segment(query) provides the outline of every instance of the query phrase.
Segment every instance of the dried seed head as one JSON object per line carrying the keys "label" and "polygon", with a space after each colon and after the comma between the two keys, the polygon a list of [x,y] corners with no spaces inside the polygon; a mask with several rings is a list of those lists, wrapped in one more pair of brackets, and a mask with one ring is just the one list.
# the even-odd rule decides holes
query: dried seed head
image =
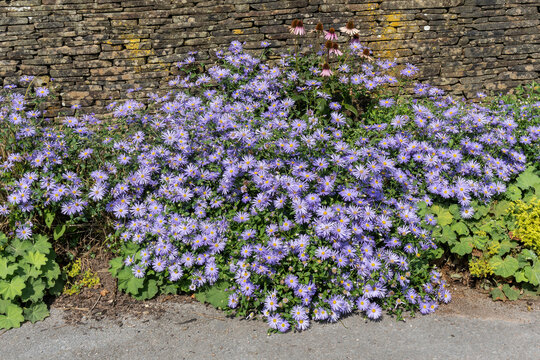
{"label": "dried seed head", "polygon": [[322,32],[324,28],[323,29],[323,25],[320,21],[316,26],[315,30],[319,32]]}

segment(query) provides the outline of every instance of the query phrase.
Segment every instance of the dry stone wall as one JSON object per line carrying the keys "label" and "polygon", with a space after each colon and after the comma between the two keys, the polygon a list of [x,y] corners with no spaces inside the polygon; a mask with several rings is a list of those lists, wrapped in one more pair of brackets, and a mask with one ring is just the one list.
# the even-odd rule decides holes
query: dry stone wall
{"label": "dry stone wall", "polygon": [[0,0],[0,77],[4,83],[11,83],[22,74],[38,76],[41,83],[53,83],[60,95],[48,113],[55,114],[60,110],[67,114],[70,104],[79,103],[88,111],[102,112],[111,99],[125,98],[127,89],[135,87],[156,91],[176,76],[176,62],[184,58],[187,52],[197,50],[205,57],[234,40],[245,42],[245,48],[258,49],[262,40],[269,40],[275,48],[285,48],[293,41],[285,26],[298,17],[308,24],[323,22],[327,27],[333,24],[340,27],[349,19],[354,20],[361,32],[362,41],[373,49],[377,56],[393,58],[418,65],[421,70],[421,79],[459,95],[470,96],[478,91],[502,91],[539,78],[540,62],[540,0],[250,0],[38,0]]}

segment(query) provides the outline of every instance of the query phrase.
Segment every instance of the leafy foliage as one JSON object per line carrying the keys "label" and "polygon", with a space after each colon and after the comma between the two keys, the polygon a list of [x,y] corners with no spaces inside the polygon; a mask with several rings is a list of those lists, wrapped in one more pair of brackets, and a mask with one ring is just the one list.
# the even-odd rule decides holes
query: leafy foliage
{"label": "leafy foliage", "polygon": [[[532,293],[539,293],[540,265],[539,253],[540,245],[540,201],[536,200],[540,193],[540,169],[536,163],[528,167],[508,188],[500,199],[489,204],[478,206],[474,217],[470,219],[463,218],[449,207],[447,212],[441,205],[422,209],[420,214],[430,212],[443,215],[443,221],[433,228],[436,241],[458,257],[467,259],[471,275],[480,278],[494,278],[496,285],[492,292],[493,299],[503,299],[515,300],[521,296],[515,286],[510,286],[510,282],[516,282],[522,288]],[[453,213],[449,220],[447,213]]]}
{"label": "leafy foliage", "polygon": [[49,313],[46,305],[43,301],[46,295],[58,295],[61,289],[62,282],[61,271],[55,260],[55,255],[47,238],[41,235],[34,235],[33,239],[23,240],[11,240],[4,234],[0,232],[0,272],[0,328],[8,329],[18,327],[25,319],[33,322],[44,319]]}

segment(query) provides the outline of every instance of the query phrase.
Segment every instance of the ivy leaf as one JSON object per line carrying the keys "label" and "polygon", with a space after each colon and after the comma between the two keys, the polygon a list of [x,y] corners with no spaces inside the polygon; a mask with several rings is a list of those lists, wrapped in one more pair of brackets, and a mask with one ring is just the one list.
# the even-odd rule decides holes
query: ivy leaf
{"label": "ivy leaf", "polygon": [[43,254],[37,251],[33,252],[29,252],[24,258],[27,262],[33,265],[36,269],[40,269],[42,266],[46,264],[47,260],[46,256]]}
{"label": "ivy leaf", "polygon": [[467,238],[461,239],[461,241],[457,243],[453,248],[452,246],[452,252],[453,252],[461,256],[464,256],[465,254],[469,254],[472,252],[473,248],[473,243],[472,238],[468,237]]}
{"label": "ivy leaf", "polygon": [[518,299],[520,295],[520,292],[514,287],[510,287],[510,285],[508,284],[504,284],[503,289],[502,289],[504,293],[509,300],[514,301]]}
{"label": "ivy leaf", "polygon": [[0,279],[4,279],[8,276],[13,274],[16,269],[18,268],[18,264],[8,264],[8,259],[6,258],[0,258]]}
{"label": "ivy leaf", "polygon": [[22,314],[22,308],[14,304],[9,301],[4,300],[0,300],[0,312],[6,315],[0,315],[0,329],[7,329],[16,328],[20,327],[20,324],[24,321],[24,317]]}
{"label": "ivy leaf", "polygon": [[518,260],[511,256],[507,256],[503,261],[500,257],[494,257],[489,261],[490,265],[494,268],[494,274],[506,278],[512,276],[517,271],[519,267]]}
{"label": "ivy leaf", "polygon": [[42,302],[33,304],[29,307],[24,309],[24,318],[29,321],[33,323],[40,321],[44,319],[48,316],[49,316],[49,311],[47,308],[46,304]]}
{"label": "ivy leaf", "polygon": [[19,296],[22,294],[22,290],[25,286],[25,282],[22,277],[17,276],[10,281],[0,281],[0,294],[3,295],[3,298],[8,300],[13,299],[17,296]]}
{"label": "ivy leaf", "polygon": [[469,234],[469,230],[467,226],[464,222],[460,221],[452,225],[451,229],[460,235],[467,235]]}

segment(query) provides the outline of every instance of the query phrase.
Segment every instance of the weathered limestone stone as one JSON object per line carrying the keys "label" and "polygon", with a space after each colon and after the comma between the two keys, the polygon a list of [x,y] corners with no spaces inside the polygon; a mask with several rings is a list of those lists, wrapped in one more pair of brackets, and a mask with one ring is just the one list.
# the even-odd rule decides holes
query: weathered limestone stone
{"label": "weathered limestone stone", "polygon": [[0,77],[5,84],[16,80],[22,74],[36,75],[46,79],[54,78],[62,92],[49,113],[54,114],[77,101],[87,110],[102,112],[109,99],[125,98],[127,89],[139,86],[148,91],[165,91],[167,82],[180,72],[175,64],[185,58],[188,52],[197,50],[200,61],[211,61],[215,50],[226,47],[233,39],[243,42],[245,48],[257,54],[262,40],[270,41],[273,51],[289,50],[296,36],[289,34],[288,27],[293,19],[302,19],[308,28],[321,21],[327,30],[331,26],[338,29],[351,19],[360,31],[362,41],[373,49],[375,56],[397,59],[398,63],[413,63],[421,69],[418,78],[460,96],[474,94],[479,90],[506,91],[517,84],[540,79],[540,18],[538,0],[321,0],[61,0],[18,0],[7,6],[0,3]]}

